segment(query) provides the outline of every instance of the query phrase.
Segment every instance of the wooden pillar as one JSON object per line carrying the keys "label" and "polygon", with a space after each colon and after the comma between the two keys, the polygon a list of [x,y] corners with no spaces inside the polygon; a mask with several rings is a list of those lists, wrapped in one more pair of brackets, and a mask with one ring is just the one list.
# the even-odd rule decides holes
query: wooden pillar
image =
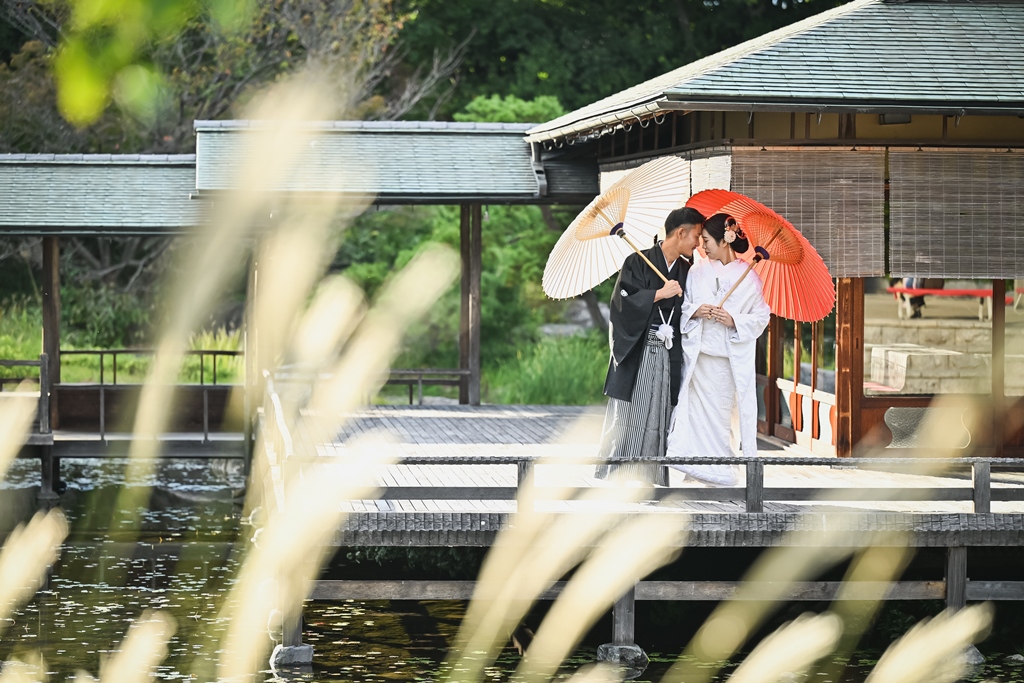
{"label": "wooden pillar", "polygon": [[864,349],[863,344],[864,314],[864,280],[860,278],[839,278],[837,293],[837,322],[836,403],[837,407],[836,442],[837,456],[850,457],[861,436],[861,401],[863,394]]}
{"label": "wooden pillar", "polygon": [[258,292],[258,259],[259,241],[253,240],[251,244],[251,252],[246,277],[246,303],[243,326],[244,401],[243,412],[243,437],[245,450],[244,469],[246,477],[251,471],[252,459],[255,447],[255,428],[256,406],[261,404],[262,375],[259,371],[257,357],[257,331],[255,323],[255,315]]}
{"label": "wooden pillar", "polygon": [[946,609],[956,610],[964,608],[966,604],[967,572],[967,547],[952,547],[947,549],[946,576]]}
{"label": "wooden pillar", "polygon": [[782,319],[771,314],[768,330],[768,344],[766,366],[767,385],[765,391],[765,417],[767,425],[767,435],[774,435],[775,427],[779,420],[779,394],[777,380],[781,375],[783,354],[782,349]]}
{"label": "wooden pillar", "polygon": [[[60,333],[61,305],[60,294],[59,247],[58,236],[44,236],[42,244],[43,269],[42,276],[42,350],[47,356],[49,383],[51,387],[61,382]],[[55,426],[59,425],[59,416],[53,393],[50,394],[50,423]]]}
{"label": "wooden pillar", "polygon": [[482,243],[482,206],[477,204],[471,206],[471,247],[470,270],[470,316],[469,339],[469,365],[470,373],[468,391],[468,404],[474,406],[480,406],[481,362],[481,307]]}
{"label": "wooden pillar", "polygon": [[823,344],[823,325],[821,321],[812,323],[811,370],[810,380],[811,398],[811,416],[810,435],[812,439],[816,439],[820,438],[820,433],[819,402],[815,398],[815,393],[818,387],[817,382],[817,378],[818,368],[821,361],[821,348]]}
{"label": "wooden pillar", "polygon": [[[798,321],[794,321],[794,343],[793,352],[794,374],[793,378],[794,388],[800,384],[802,357],[802,324]],[[794,439],[796,440],[795,435],[803,431],[804,427],[803,423],[802,396],[796,390],[791,393],[790,409]]]}
{"label": "wooden pillar", "polygon": [[993,286],[992,330],[991,334],[992,344],[991,367],[992,414],[993,456],[1002,458],[1007,437],[1006,430],[1005,371],[1005,323],[1006,309],[1005,305],[1006,281],[1002,279],[994,279]]}
{"label": "wooden pillar", "polygon": [[614,603],[612,612],[613,624],[613,645],[633,645],[635,640],[635,585],[627,593]]}
{"label": "wooden pillar", "polygon": [[[470,295],[471,271],[470,267],[471,251],[470,207],[466,205],[460,205],[460,245],[461,267],[459,346],[459,370],[470,370],[469,356],[470,350]],[[468,376],[463,376],[460,381],[459,403],[464,405],[469,403],[469,390],[470,380]]]}

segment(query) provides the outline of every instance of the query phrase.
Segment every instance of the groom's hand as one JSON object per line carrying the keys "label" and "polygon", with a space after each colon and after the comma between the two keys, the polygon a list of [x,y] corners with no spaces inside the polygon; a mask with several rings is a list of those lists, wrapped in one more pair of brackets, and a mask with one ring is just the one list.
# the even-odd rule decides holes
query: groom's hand
{"label": "groom's hand", "polygon": [[679,283],[675,280],[669,280],[661,289],[656,290],[655,301],[680,296],[682,296],[682,289]]}

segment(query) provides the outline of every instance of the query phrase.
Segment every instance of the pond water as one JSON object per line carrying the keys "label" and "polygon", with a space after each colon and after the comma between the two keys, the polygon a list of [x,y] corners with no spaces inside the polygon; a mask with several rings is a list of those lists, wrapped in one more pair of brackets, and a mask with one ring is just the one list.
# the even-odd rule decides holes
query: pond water
{"label": "pond water", "polygon": [[[149,505],[139,510],[142,532],[137,540],[117,527],[107,528],[123,476],[124,460],[77,460],[64,462],[62,474],[71,487],[61,502],[73,529],[46,587],[4,627],[0,640],[0,657],[24,656],[33,649],[42,652],[53,682],[67,679],[81,668],[97,676],[100,663],[121,640],[130,623],[146,609],[163,609],[174,616],[178,627],[157,675],[166,680],[214,680],[220,639],[228,627],[220,612],[238,567],[239,553],[232,541],[244,529],[236,497],[245,482],[234,467],[213,467],[209,462],[182,460],[161,462],[148,484],[155,486]],[[433,681],[443,679],[442,662],[465,611],[465,603],[445,601],[403,602],[306,603],[304,640],[315,647],[313,671],[288,673],[284,678],[306,681]],[[0,483],[1,508],[8,518],[31,514],[38,485],[38,461],[16,461],[6,482]],[[987,665],[973,674],[972,681],[1024,682],[1024,666],[1008,663],[992,652]],[[506,681],[519,663],[519,654],[508,646],[494,666],[486,669],[486,681]],[[862,682],[879,654],[859,653],[849,664],[841,681]],[[595,660],[596,643],[585,643],[559,672],[562,679]],[[659,681],[676,657],[653,651],[650,666],[636,681]],[[825,683],[833,677],[818,674],[807,679]]]}

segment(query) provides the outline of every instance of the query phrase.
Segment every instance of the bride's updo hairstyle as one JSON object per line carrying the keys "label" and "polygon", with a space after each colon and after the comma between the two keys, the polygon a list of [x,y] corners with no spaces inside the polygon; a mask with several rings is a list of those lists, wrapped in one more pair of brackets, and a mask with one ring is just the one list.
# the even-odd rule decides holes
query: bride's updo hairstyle
{"label": "bride's updo hairstyle", "polygon": [[720,245],[725,240],[736,254],[745,253],[749,248],[749,242],[736,220],[730,215],[723,213],[718,213],[707,219],[703,224],[703,229]]}

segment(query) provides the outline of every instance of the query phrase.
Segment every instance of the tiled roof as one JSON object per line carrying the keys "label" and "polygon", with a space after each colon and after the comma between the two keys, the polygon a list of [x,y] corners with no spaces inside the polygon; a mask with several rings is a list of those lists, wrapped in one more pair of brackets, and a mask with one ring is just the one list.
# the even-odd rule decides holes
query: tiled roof
{"label": "tiled roof", "polygon": [[529,132],[529,139],[536,141],[588,131],[660,111],[676,109],[738,109],[746,111],[794,108],[810,111],[940,111],[954,114],[961,109],[978,113],[1024,113],[1024,3],[1017,0],[918,0],[900,3],[881,0],[857,0],[692,63],[536,127]]}
{"label": "tiled roof", "polygon": [[195,155],[0,155],[0,233],[40,232],[99,233],[147,233],[178,232],[201,223],[202,204],[189,198],[195,186]]}
{"label": "tiled roof", "polygon": [[[541,189],[524,134],[533,124],[456,123],[434,122],[311,122],[296,170],[265,189],[272,191],[375,195],[381,203],[467,201],[471,200],[522,201],[541,198]],[[266,123],[242,121],[197,121],[197,188],[201,191],[219,191],[233,189],[246,158],[247,131],[258,130]],[[553,165],[547,202],[559,193],[567,199],[588,201],[597,191],[597,172],[594,166],[567,163]]]}

